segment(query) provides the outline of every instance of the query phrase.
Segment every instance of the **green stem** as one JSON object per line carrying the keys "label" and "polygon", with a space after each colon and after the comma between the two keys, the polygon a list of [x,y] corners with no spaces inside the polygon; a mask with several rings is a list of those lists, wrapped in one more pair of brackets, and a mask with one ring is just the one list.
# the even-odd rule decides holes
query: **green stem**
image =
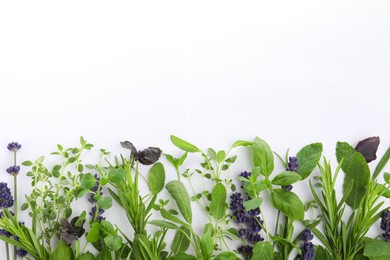
{"label": "green stem", "polygon": [[6,252],[7,260],[10,260],[9,249],[9,244],[7,243],[5,243],[6,247]]}
{"label": "green stem", "polygon": [[[279,209],[278,211],[277,218],[275,228],[274,234],[275,236],[279,234],[277,234],[279,223],[280,215],[281,211]],[[275,245],[275,241],[274,240],[273,245]]]}
{"label": "green stem", "polygon": [[[17,176],[15,173],[14,178],[14,210],[15,218],[18,219],[18,205],[17,182]],[[18,259],[17,258],[17,248],[18,247],[14,246],[14,260]],[[14,166],[16,166],[16,151],[14,151]]]}

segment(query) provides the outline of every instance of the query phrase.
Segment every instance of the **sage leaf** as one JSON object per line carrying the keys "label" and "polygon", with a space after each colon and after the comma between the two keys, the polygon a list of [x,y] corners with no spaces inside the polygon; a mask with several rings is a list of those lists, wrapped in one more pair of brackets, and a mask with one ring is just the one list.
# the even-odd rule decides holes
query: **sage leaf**
{"label": "sage leaf", "polygon": [[233,252],[223,252],[219,254],[213,259],[216,260],[239,260],[240,258],[236,256]]}
{"label": "sage leaf", "polygon": [[275,208],[281,211],[287,216],[293,220],[302,220],[304,216],[304,205],[297,195],[295,193],[281,189],[273,189],[271,192],[271,198],[270,196],[271,203]]}
{"label": "sage leaf", "polygon": [[302,179],[301,175],[295,172],[289,171],[285,171],[275,176],[275,178],[270,182],[275,185],[287,186],[292,184]]}
{"label": "sage leaf", "polygon": [[297,156],[299,166],[297,170],[298,170],[298,174],[302,176],[302,180],[308,177],[315,168],[317,164],[321,157],[322,151],[323,148],[321,143],[314,143],[304,147],[297,153],[296,158]]}
{"label": "sage leaf", "polygon": [[152,166],[149,172],[148,177],[149,187],[152,193],[152,194],[156,194],[160,192],[164,187],[165,181],[165,171],[164,167],[162,163],[158,162]]}
{"label": "sage leaf", "polygon": [[254,166],[259,166],[261,169],[261,173],[265,176],[269,176],[272,172],[274,168],[274,159],[272,151],[267,143],[261,139],[257,137],[254,140],[252,147],[253,153],[253,160]]}
{"label": "sage leaf", "polygon": [[170,138],[173,144],[177,147],[185,151],[192,153],[201,152],[201,150],[200,149],[184,140],[177,137],[173,135],[171,135]]}
{"label": "sage leaf", "polygon": [[227,194],[225,186],[221,183],[217,183],[214,187],[211,194],[210,213],[214,218],[218,220],[224,217],[225,216],[226,208],[226,200]]}
{"label": "sage leaf", "polygon": [[180,229],[177,230],[172,242],[171,248],[172,252],[176,254],[179,253],[184,253],[188,248],[190,244],[190,231],[187,227],[181,226]]}
{"label": "sage leaf", "polygon": [[166,188],[172,197],[175,201],[181,213],[184,218],[188,223],[192,223],[192,211],[191,207],[190,198],[185,187],[182,182],[181,182],[177,180],[174,180],[166,184]]}
{"label": "sage leaf", "polygon": [[265,259],[270,260],[274,259],[274,252],[272,244],[269,242],[268,242],[261,241],[256,243],[253,249],[253,254],[252,259]]}

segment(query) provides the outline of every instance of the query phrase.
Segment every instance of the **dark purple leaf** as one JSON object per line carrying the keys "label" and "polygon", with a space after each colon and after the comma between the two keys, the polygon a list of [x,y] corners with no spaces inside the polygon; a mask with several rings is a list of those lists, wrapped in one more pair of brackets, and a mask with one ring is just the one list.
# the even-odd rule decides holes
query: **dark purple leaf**
{"label": "dark purple leaf", "polygon": [[124,142],[120,142],[121,146],[126,149],[128,149],[132,152],[131,153],[135,155],[137,152],[136,148],[135,147],[131,142],[127,141],[122,141]]}
{"label": "dark purple leaf", "polygon": [[368,163],[376,159],[377,158],[376,153],[380,142],[380,138],[378,137],[370,137],[360,141],[357,145],[355,149],[355,150],[359,152],[363,155],[366,160],[367,164]]}
{"label": "dark purple leaf", "polygon": [[136,157],[140,163],[145,165],[149,165],[153,164],[158,161],[159,157],[160,157],[162,152],[159,148],[153,147],[149,147],[139,152],[138,153]]}

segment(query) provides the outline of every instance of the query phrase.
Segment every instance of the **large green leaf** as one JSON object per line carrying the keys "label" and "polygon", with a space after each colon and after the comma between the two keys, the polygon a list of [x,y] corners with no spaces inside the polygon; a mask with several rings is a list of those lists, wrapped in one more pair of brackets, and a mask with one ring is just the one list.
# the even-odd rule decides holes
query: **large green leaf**
{"label": "large green leaf", "polygon": [[323,148],[321,143],[314,143],[304,147],[298,152],[296,156],[298,159],[298,163],[299,165],[298,170],[298,174],[302,176],[302,180],[308,177],[317,165],[317,164],[321,157],[322,151]]}
{"label": "large green leaf", "polygon": [[356,153],[356,150],[346,142],[337,142],[336,149],[336,156],[338,163],[341,163],[342,159],[343,161],[341,168],[345,173],[347,170],[348,166],[348,162],[349,162],[352,155]]}
{"label": "large green leaf", "polygon": [[64,240],[60,240],[59,243],[53,252],[50,257],[50,260],[59,260],[57,259],[66,260],[73,260],[74,258],[74,254],[72,250],[69,245],[66,244]]}
{"label": "large green leaf", "polygon": [[377,240],[373,239],[369,243],[368,242],[364,248],[364,256],[371,257],[383,256],[387,256],[388,258],[386,259],[390,259],[390,243],[381,240]]}
{"label": "large green leaf", "polygon": [[172,252],[176,254],[180,253],[184,253],[188,248],[190,244],[190,230],[186,227],[182,226],[181,228],[177,230],[172,242],[171,247]]}
{"label": "large green leaf", "polygon": [[222,218],[225,216],[226,208],[226,200],[227,194],[225,186],[221,183],[217,183],[214,187],[211,194],[210,213],[217,220]]}
{"label": "large green leaf", "polygon": [[319,245],[318,244],[315,248],[314,260],[333,260],[333,259],[329,252],[323,247]]}
{"label": "large green leaf", "polygon": [[192,211],[191,207],[190,198],[185,187],[182,182],[181,182],[177,180],[174,180],[166,184],[166,188],[172,197],[175,201],[182,215],[187,222],[190,223],[192,222]]}
{"label": "large green leaf", "polygon": [[261,139],[257,137],[254,140],[252,147],[253,153],[253,160],[254,166],[259,166],[261,169],[261,173],[266,176],[269,176],[272,172],[274,168],[274,159],[272,151],[267,143]]}
{"label": "large green leaf", "polygon": [[219,254],[213,259],[216,260],[239,260],[240,258],[236,256],[233,252],[223,252]]}
{"label": "large green leaf", "polygon": [[293,220],[302,220],[304,216],[304,206],[302,202],[296,194],[292,192],[284,190],[285,189],[274,189],[271,191],[271,195],[270,199],[273,206],[277,209],[281,211],[287,216]]}
{"label": "large green leaf", "polygon": [[163,188],[165,183],[165,171],[164,167],[162,163],[158,162],[152,166],[149,172],[148,177],[149,186],[152,193],[155,194],[159,193]]}
{"label": "large green leaf", "polygon": [[273,260],[274,258],[274,250],[272,244],[269,242],[261,241],[256,243],[253,249],[253,254],[252,259],[262,259]]}

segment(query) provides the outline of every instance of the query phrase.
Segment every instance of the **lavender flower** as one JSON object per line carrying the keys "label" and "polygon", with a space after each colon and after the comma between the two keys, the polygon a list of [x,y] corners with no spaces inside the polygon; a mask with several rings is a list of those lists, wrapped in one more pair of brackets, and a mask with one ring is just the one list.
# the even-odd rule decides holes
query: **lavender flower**
{"label": "lavender flower", "polygon": [[90,213],[89,211],[89,215],[93,218],[91,219],[95,219],[95,215],[96,217],[96,221],[99,221],[107,219],[101,215],[106,211],[104,209],[100,208],[99,209],[97,215],[96,214],[96,206],[95,206],[93,207],[92,208]]}
{"label": "lavender flower", "polygon": [[384,232],[382,235],[383,239],[387,242],[390,242],[390,210],[389,210],[382,212],[380,227]]}
{"label": "lavender flower", "polygon": [[[96,193],[100,193],[98,194],[103,195],[102,188],[100,185],[100,189],[99,187],[99,183],[100,179],[96,173],[94,176],[96,180],[94,187],[93,186],[90,190],[95,194],[91,194],[89,199],[87,200],[91,203],[96,203],[97,201],[94,197]],[[99,191],[97,190],[99,189]]]}
{"label": "lavender flower", "polygon": [[242,246],[238,248],[238,252],[245,258],[243,259],[251,259],[253,254],[253,247],[248,245],[244,245],[246,246]]}
{"label": "lavender flower", "polygon": [[19,174],[20,170],[20,166],[11,166],[6,169],[7,173],[13,176],[17,176]]}
{"label": "lavender flower", "polygon": [[8,150],[14,152],[16,152],[21,148],[21,144],[20,144],[16,142],[12,142],[8,144],[7,147]]}
{"label": "lavender flower", "polygon": [[301,239],[301,240],[303,243],[302,247],[301,248],[302,252],[300,256],[300,259],[303,260],[312,260],[314,257],[314,247],[313,243],[309,242],[313,239],[313,235],[312,233],[309,229],[305,229],[302,234]]}
{"label": "lavender flower", "polygon": [[19,247],[16,251],[16,253],[19,257],[23,258],[24,257],[28,254],[28,252],[20,248]]}
{"label": "lavender flower", "polygon": [[1,182],[0,183],[0,208],[8,208],[12,207],[14,203],[13,198],[11,194],[11,192],[9,188],[7,187],[7,183]]}
{"label": "lavender flower", "polygon": [[243,205],[243,201],[242,194],[238,192],[234,192],[230,197],[231,201],[230,202],[230,208],[233,212],[233,216],[234,216],[237,223],[244,223],[246,220],[246,213]]}
{"label": "lavender flower", "polygon": [[[285,170],[290,171],[298,172],[297,171],[297,170],[299,166],[298,162],[298,158],[294,157],[289,157],[288,168]],[[289,186],[281,186],[284,190],[291,191],[293,187],[292,185],[287,185]]]}

